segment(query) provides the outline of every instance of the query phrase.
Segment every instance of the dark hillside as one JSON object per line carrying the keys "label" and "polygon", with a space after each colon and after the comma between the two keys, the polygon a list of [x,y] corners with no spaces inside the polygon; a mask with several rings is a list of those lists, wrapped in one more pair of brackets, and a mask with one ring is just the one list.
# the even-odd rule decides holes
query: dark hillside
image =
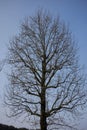
{"label": "dark hillside", "polygon": [[0,124],[0,130],[28,130],[25,128],[15,128],[15,127],[2,124]]}

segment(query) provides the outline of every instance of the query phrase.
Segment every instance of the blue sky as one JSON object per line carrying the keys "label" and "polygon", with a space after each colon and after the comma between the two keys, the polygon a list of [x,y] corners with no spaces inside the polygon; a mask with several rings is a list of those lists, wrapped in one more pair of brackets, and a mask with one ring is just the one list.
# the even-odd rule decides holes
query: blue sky
{"label": "blue sky", "polygon": [[[65,21],[65,23],[69,25],[70,29],[72,32],[74,37],[78,43],[80,59],[80,64],[85,66],[85,71],[87,74],[87,62],[86,58],[87,46],[87,8],[87,0],[0,0],[0,61],[6,57],[7,53],[7,49],[9,42],[10,39],[19,32],[20,26],[20,25],[25,18],[25,17],[29,16],[34,15],[38,8],[42,8],[48,10],[51,14],[55,16],[59,15],[61,19]],[[2,123],[13,124],[17,126],[22,126],[26,124],[14,122],[14,120],[7,119],[7,118],[5,115],[5,108],[3,108],[2,102],[4,90],[7,83],[6,72],[7,72],[7,68],[5,65],[1,73],[0,74],[0,114],[0,122]],[[83,130],[86,130],[87,126],[86,121],[87,123],[87,112],[83,115],[84,119],[80,119],[80,126],[81,126]]]}

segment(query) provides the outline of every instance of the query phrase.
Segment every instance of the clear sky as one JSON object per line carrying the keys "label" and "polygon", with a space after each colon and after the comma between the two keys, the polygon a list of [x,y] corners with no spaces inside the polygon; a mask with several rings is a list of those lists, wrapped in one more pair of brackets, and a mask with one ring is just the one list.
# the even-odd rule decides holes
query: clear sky
{"label": "clear sky", "polygon": [[[42,8],[48,10],[51,14],[56,16],[60,14],[60,18],[66,22],[69,26],[71,31],[72,31],[75,38],[78,43],[79,49],[80,60],[80,64],[85,66],[85,71],[87,74],[87,62],[86,58],[87,46],[87,0],[0,0],[0,61],[6,57],[7,53],[7,49],[9,41],[15,34],[17,34],[20,28],[20,24],[21,24],[25,17],[33,15],[38,9],[38,8]],[[7,85],[7,80],[6,76],[7,68],[5,65],[3,69],[0,73],[0,123],[11,124],[19,127],[20,126],[25,126],[25,123],[20,123],[11,119],[8,119],[5,115],[5,109],[3,106],[3,94],[5,90],[5,86]],[[81,117],[85,117],[79,120],[80,123],[79,128],[81,128],[84,130],[86,130],[87,128],[87,112]]]}

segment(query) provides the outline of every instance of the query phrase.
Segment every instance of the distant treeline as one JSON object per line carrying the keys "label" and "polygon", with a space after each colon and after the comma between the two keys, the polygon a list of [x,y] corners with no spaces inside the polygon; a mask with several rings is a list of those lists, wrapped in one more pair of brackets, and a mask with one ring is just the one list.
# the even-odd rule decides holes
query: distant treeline
{"label": "distant treeline", "polygon": [[2,124],[0,124],[0,130],[29,130],[25,128],[15,128],[15,127]]}

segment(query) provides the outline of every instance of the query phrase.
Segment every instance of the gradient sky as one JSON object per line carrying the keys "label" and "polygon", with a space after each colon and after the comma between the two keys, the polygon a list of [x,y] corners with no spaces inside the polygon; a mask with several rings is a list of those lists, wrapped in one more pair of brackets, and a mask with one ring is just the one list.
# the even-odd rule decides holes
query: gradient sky
{"label": "gradient sky", "polygon": [[[0,0],[0,61],[4,59],[5,58],[7,54],[7,50],[8,44],[10,39],[19,32],[20,26],[25,17],[33,15],[38,9],[38,8],[42,8],[48,10],[51,14],[55,16],[59,15],[61,19],[65,21],[65,23],[69,25],[70,29],[73,33],[74,37],[78,43],[79,50],[78,54],[80,55],[80,64],[84,65],[86,74],[87,72],[87,61],[86,57],[87,49],[87,0]],[[8,82],[6,77],[7,69],[6,64],[3,69],[0,73],[0,123],[8,124],[13,125],[20,127],[21,126],[25,126],[25,122],[20,123],[22,122],[15,121],[12,119],[8,119],[5,115],[5,109],[3,106],[3,95],[5,90],[5,86],[6,86]],[[83,130],[86,130],[87,128],[87,112],[86,110],[83,114],[83,115],[79,121],[76,122],[81,124],[79,126],[77,126]]]}

